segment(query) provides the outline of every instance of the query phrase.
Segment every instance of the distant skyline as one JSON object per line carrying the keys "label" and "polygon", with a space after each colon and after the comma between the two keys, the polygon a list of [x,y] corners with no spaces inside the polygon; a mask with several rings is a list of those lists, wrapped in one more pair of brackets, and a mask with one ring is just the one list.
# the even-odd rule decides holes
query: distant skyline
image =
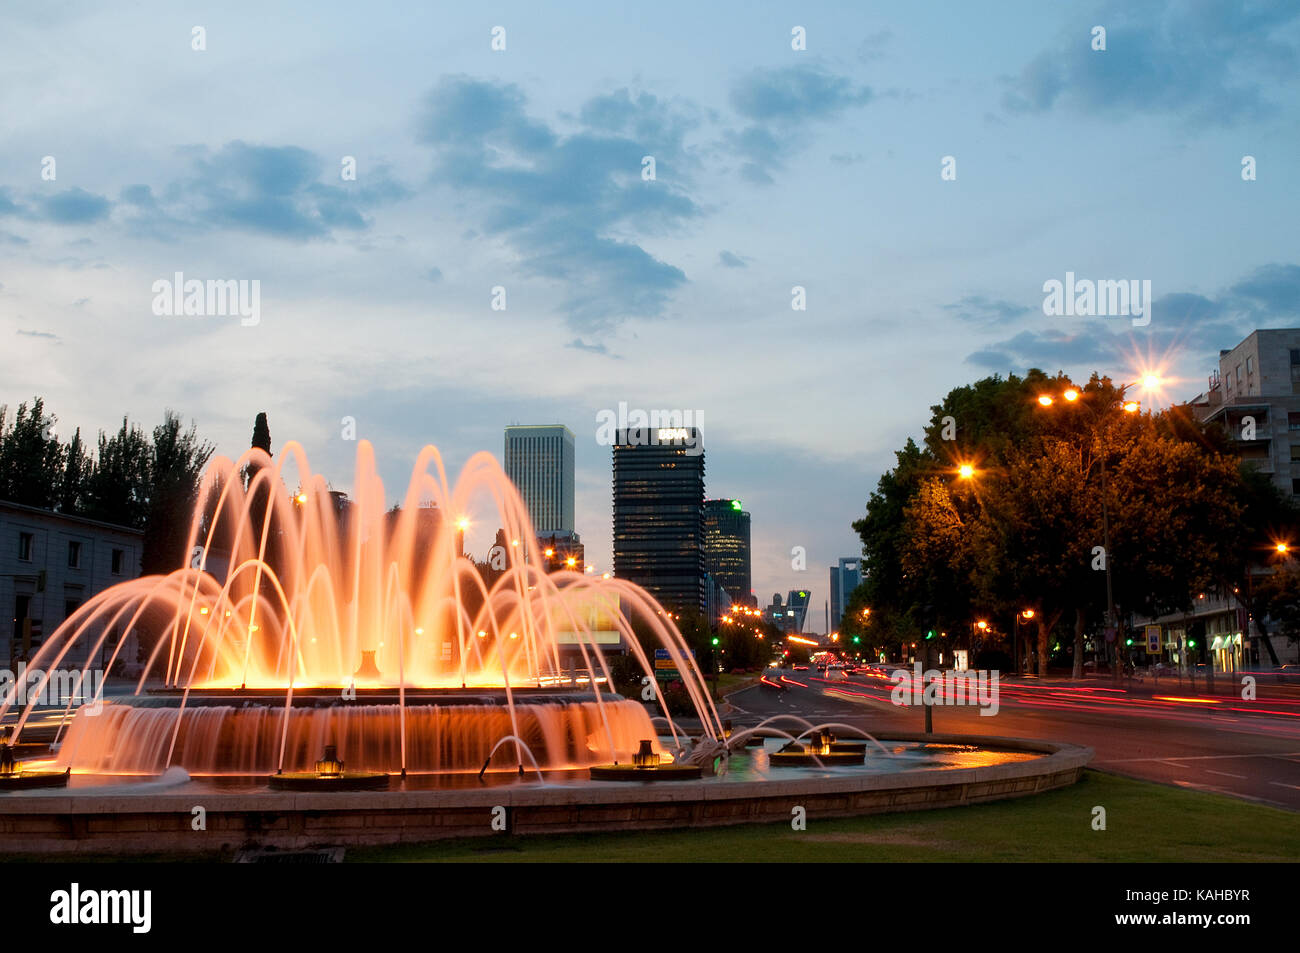
{"label": "distant skyline", "polygon": [[[852,528],[884,468],[949,389],[990,374],[1041,369],[1133,379],[1153,364],[1166,375],[1165,402],[1202,392],[1219,354],[1257,327],[1300,327],[1300,192],[1293,183],[1300,146],[1300,6],[1288,2],[868,5],[668,2],[622,10],[598,3],[375,9],[334,2],[228,3],[200,12],[149,0],[123,8],[83,2],[9,9],[0,42],[0,108],[6,124],[0,183],[0,404],[43,396],[64,427],[114,431],[125,414],[149,429],[172,407],[231,458],[247,448],[256,412],[267,411],[275,449],[294,438],[337,487],[348,490],[355,444],[341,438],[345,416],[374,447],[393,503],[422,444],[437,443],[454,471],[480,449],[500,455],[502,428],[513,422],[562,422],[575,433],[575,523],[594,565],[611,568],[611,449],[598,442],[600,413],[627,406],[697,413],[707,452],[706,497],[739,498],[753,515],[753,588],[760,602],[801,587],[825,601],[826,567],[861,550]],[[1045,282],[1078,279],[1151,282],[1150,321],[1044,313]],[[154,282],[184,278],[259,282],[259,319],[156,314]],[[1094,26],[1106,27],[1106,50],[1093,50]],[[505,27],[505,50],[491,49],[493,27]],[[792,50],[793,27],[803,27],[807,49]],[[806,570],[791,568],[794,547],[806,552]]]}

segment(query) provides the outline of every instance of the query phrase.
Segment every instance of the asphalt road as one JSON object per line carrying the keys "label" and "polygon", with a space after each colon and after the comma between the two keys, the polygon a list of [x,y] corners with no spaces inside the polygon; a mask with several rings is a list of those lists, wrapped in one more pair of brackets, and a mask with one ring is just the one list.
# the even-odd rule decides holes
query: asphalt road
{"label": "asphalt road", "polygon": [[[1247,799],[1300,812],[1300,695],[1291,689],[1260,686],[1258,699],[1246,702],[1232,696],[1198,697],[1175,683],[1126,691],[1103,679],[1083,684],[1010,678],[999,681],[997,714],[981,715],[979,706],[945,704],[932,707],[934,731],[1066,741],[1094,748],[1092,767],[1117,774]],[[734,710],[728,716],[737,728],[749,727],[774,714],[794,714],[811,722],[842,721],[883,737],[892,731],[923,731],[923,706],[899,706],[890,701],[894,683],[887,677],[846,676],[815,671],[767,670],[766,683],[728,696]]]}

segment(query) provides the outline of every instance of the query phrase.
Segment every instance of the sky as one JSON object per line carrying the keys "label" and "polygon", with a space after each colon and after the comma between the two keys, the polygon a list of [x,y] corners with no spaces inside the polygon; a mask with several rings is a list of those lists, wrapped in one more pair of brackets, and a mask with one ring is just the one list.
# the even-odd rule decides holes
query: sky
{"label": "sky", "polygon": [[[171,407],[232,459],[248,447],[256,413],[268,413],[274,448],[295,439],[337,488],[349,489],[356,443],[345,439],[344,417],[374,446],[390,498],[398,501],[421,446],[436,443],[454,473],[476,450],[500,454],[506,424],[563,422],[576,433],[577,527],[598,570],[611,566],[611,449],[596,442],[600,411],[627,407],[692,411],[705,436],[708,497],[739,498],[752,515],[754,593],[812,589],[809,629],[820,629],[829,566],[861,549],[852,527],[882,473],[951,387],[1031,368],[1128,380],[1158,369],[1166,403],[1203,392],[1218,355],[1256,328],[1300,326],[1299,5],[1290,2],[1102,3],[485,3],[71,3],[5,8],[0,34],[0,404],[43,396],[63,431],[115,430],[125,415],[151,429]],[[1082,279],[1151,281],[1150,324],[1122,315],[1045,315],[1044,282]],[[158,315],[155,282],[184,278],[260,282],[256,322],[236,314]]]}

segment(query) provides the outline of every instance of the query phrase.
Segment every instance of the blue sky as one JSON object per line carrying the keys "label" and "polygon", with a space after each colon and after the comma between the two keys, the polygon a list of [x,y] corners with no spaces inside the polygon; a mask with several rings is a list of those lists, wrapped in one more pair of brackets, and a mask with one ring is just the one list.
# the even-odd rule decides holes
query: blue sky
{"label": "blue sky", "polygon": [[[44,395],[67,427],[112,428],[124,413],[150,426],[172,406],[232,457],[247,446],[255,413],[268,411],[274,443],[300,439],[317,467],[346,489],[355,445],[339,439],[344,415],[375,445],[393,497],[423,443],[438,443],[454,466],[481,448],[500,454],[504,424],[565,422],[577,434],[578,527],[597,566],[610,566],[609,450],[596,444],[596,412],[619,404],[702,412],[710,496],[740,497],[753,515],[756,594],[811,587],[816,607],[826,598],[826,567],[859,549],[850,526],[895,450],[953,385],[1026,368],[1136,375],[1150,356],[1170,379],[1167,400],[1200,392],[1217,354],[1256,327],[1300,324],[1296,115],[1300,8],[1290,3],[1001,4],[921,3],[898,5],[728,3],[448,5],[311,3],[73,4],[8,11],[0,42],[0,403]],[[1069,271],[1082,277],[1151,279],[1155,314],[1145,329],[1122,317],[1045,317],[1042,284]],[[259,279],[263,298],[257,327],[224,317],[161,318],[151,312],[152,282],[179,271],[196,278]],[[807,311],[791,311],[792,286],[807,288]],[[791,570],[793,546],[807,549],[808,571]],[[357,180],[340,179],[342,156],[356,157]],[[1107,50],[1090,49],[1094,25],[1107,27]],[[791,50],[792,27],[806,28],[807,50]],[[1256,157],[1257,180],[1242,181],[1244,155]],[[940,179],[942,157],[956,158],[956,180]],[[507,310],[491,310],[493,287],[506,288]],[[642,181],[644,155],[655,156],[656,180]],[[192,27],[206,30],[206,50],[192,50]],[[505,27],[506,50],[489,47],[496,25]],[[41,178],[43,157],[55,157],[56,179]]]}

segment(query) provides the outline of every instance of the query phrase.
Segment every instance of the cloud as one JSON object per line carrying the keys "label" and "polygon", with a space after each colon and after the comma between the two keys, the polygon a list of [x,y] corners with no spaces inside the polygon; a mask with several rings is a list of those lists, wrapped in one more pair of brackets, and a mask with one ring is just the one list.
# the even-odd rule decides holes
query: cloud
{"label": "cloud", "polygon": [[37,204],[38,211],[34,217],[55,224],[88,224],[107,219],[113,204],[106,198],[75,187],[40,200]]}
{"label": "cloud", "polygon": [[754,69],[733,86],[730,96],[731,107],[750,124],[725,134],[723,144],[725,150],[742,158],[740,175],[751,184],[766,185],[774,183],[772,172],[783,168],[786,160],[809,141],[804,128],[808,122],[837,119],[848,110],[870,103],[873,95],[869,87],[855,85],[847,78],[814,66]]}
{"label": "cloud", "polygon": [[604,344],[594,343],[586,343],[580,338],[576,338],[565,347],[607,356],[621,361],[621,356],[611,353]]}
{"label": "cloud", "polygon": [[1292,317],[1300,313],[1300,265],[1269,264],[1259,268],[1248,277],[1230,288],[1230,295],[1242,302],[1248,302],[1263,314]]}
{"label": "cloud", "polygon": [[732,268],[746,268],[748,259],[743,258],[727,250],[722,250],[719,254],[719,264],[725,267]]}
{"label": "cloud", "polygon": [[642,180],[642,156],[653,155],[659,168],[686,159],[681,139],[691,123],[655,97],[620,91],[590,100],[580,110],[581,129],[566,134],[527,114],[525,94],[516,86],[451,75],[442,79],[426,97],[418,123],[420,141],[432,147],[434,158],[432,181],[477,206],[483,235],[503,237],[520,256],[520,270],[527,276],[553,279],[570,291],[560,305],[571,328],[587,332],[607,330],[626,318],[661,316],[673,291],[687,281],[683,270],[648,253],[634,236],[673,233],[702,213],[679,177]]}
{"label": "cloud", "polygon": [[205,149],[185,150],[189,158],[188,172],[156,192],[149,185],[133,184],[122,189],[120,200],[131,212],[128,223],[139,232],[161,237],[182,229],[224,228],[298,241],[329,238],[337,232],[358,232],[370,227],[364,211],[409,195],[409,191],[390,176],[386,167],[380,166],[363,176],[364,182],[327,182],[338,173],[316,154],[297,146],[264,146],[233,140],[215,152]]}
{"label": "cloud", "polygon": [[731,105],[740,115],[754,122],[802,122],[812,119],[835,118],[851,107],[863,105],[871,99],[872,93],[869,87],[855,87],[849,79],[813,66],[755,69],[734,86],[730,95]]}
{"label": "cloud", "polygon": [[16,334],[29,337],[52,340],[57,342],[61,340],[60,336],[53,333],[40,331],[19,329]]}
{"label": "cloud", "polygon": [[964,321],[986,325],[996,323],[1010,322],[1033,312],[1033,308],[998,299],[991,299],[983,295],[967,295],[953,303],[943,306],[944,309]]}
{"label": "cloud", "polygon": [[[1293,264],[1264,264],[1214,297],[1192,292],[1173,292],[1158,296],[1151,305],[1151,326],[1142,329],[1140,337],[1128,318],[1074,319],[1051,318],[1052,325],[1024,330],[1010,338],[969,354],[964,361],[969,364],[996,370],[1035,367],[1052,370],[1076,367],[1100,368],[1132,365],[1135,351],[1142,350],[1151,355],[1170,354],[1182,351],[1213,356],[1221,349],[1235,346],[1254,328],[1293,324],[1300,315],[1300,266]],[[961,301],[985,300],[973,295]],[[1140,339],[1144,345],[1139,349],[1134,343]]]}
{"label": "cloud", "polygon": [[857,48],[856,56],[860,62],[867,63],[883,58],[885,48],[893,38],[893,33],[888,30],[881,30],[867,36]]}
{"label": "cloud", "polygon": [[1090,29],[1081,18],[1072,18],[1070,30],[1023,67],[1019,76],[1009,79],[1002,104],[1011,112],[1040,112],[1060,107],[1081,113],[1130,114],[1171,114],[1206,124],[1225,125],[1278,113],[1278,100],[1265,91],[1293,85],[1299,61],[1296,43],[1282,33],[1300,14],[1300,7],[1289,0],[1239,1],[1235,2],[1120,6],[1086,21],[1107,27],[1105,51],[1092,50]]}
{"label": "cloud", "polygon": [[440,282],[443,277],[442,271],[436,267],[429,267],[424,273],[424,277],[431,282],[436,283]]}

